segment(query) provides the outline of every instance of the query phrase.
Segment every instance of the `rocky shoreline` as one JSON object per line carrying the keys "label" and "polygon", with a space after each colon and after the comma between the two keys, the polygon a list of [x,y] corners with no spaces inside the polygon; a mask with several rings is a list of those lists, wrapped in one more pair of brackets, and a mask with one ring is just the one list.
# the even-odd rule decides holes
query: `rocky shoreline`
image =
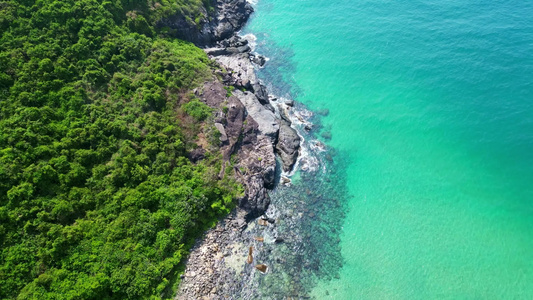
{"label": "rocky shoreline", "polygon": [[[236,31],[242,27],[253,10],[245,0],[216,0],[214,13],[198,32],[228,32],[219,28],[233,28],[232,35],[226,38],[227,34],[213,34],[209,39],[191,39],[204,49],[209,57],[219,66],[214,79],[194,91],[196,97],[215,110],[214,129],[218,132],[224,164],[219,176],[232,172],[245,188],[245,193],[239,200],[237,208],[206,233],[191,249],[175,299],[308,299],[315,280],[335,278],[343,262],[339,245],[340,228],[344,217],[343,200],[345,195],[343,177],[336,173],[333,160],[334,152],[316,139],[315,132],[320,126],[313,126],[314,114],[293,101],[269,95],[267,89],[256,76],[256,71],[264,66],[266,59],[252,51],[249,41],[237,35]],[[200,147],[193,155],[201,158],[205,151]],[[291,179],[294,169],[301,170],[296,177]]]}
{"label": "rocky shoreline", "polygon": [[[186,271],[182,277],[176,299],[218,299],[239,298],[243,288],[243,278],[255,272],[268,272],[268,265],[259,265],[257,251],[265,241],[263,237],[252,236],[249,225],[257,223],[266,227],[275,225],[276,220],[264,215],[270,203],[269,190],[273,189],[280,180],[276,157],[278,153],[281,162],[280,167],[284,172],[290,172],[297,162],[301,139],[298,133],[291,125],[290,111],[294,103],[290,101],[280,101],[267,93],[267,89],[256,77],[255,68],[264,66],[265,58],[252,52],[247,40],[237,35],[237,31],[245,24],[253,10],[249,3],[243,0],[216,0],[214,15],[206,14],[201,27],[184,26],[183,20],[170,17],[162,22],[161,26],[169,26],[178,30],[177,37],[190,41],[204,48],[209,57],[220,65],[221,69],[216,72],[218,78],[204,84],[193,92],[199,99],[215,110],[215,127],[219,134],[224,163],[220,176],[224,176],[227,168],[232,168],[234,173],[245,189],[244,196],[239,199],[238,207],[212,229],[192,248],[186,264]],[[200,148],[194,151],[194,156],[202,157],[205,149]],[[281,243],[284,239],[274,236],[274,243]],[[291,183],[289,178],[283,177],[283,184]]]}

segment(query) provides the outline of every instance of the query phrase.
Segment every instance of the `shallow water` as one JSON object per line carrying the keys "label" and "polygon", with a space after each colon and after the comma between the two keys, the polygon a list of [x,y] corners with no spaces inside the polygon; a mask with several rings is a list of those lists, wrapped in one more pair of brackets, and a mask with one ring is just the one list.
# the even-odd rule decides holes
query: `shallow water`
{"label": "shallow water", "polygon": [[[342,191],[343,219],[319,221],[332,226],[342,223],[339,244],[342,266],[328,265],[327,275],[303,282],[302,290],[308,290],[319,299],[533,299],[533,155],[533,1],[375,1],[261,0],[255,6],[256,12],[243,33],[255,33],[258,52],[271,58],[258,75],[279,95],[291,97],[325,116],[321,117],[323,139],[338,151],[336,168],[352,197]],[[336,251],[334,245],[307,252],[309,261]],[[289,285],[292,281],[274,281],[267,289]],[[306,180],[296,187],[305,190]],[[317,187],[329,189],[330,185]]]}

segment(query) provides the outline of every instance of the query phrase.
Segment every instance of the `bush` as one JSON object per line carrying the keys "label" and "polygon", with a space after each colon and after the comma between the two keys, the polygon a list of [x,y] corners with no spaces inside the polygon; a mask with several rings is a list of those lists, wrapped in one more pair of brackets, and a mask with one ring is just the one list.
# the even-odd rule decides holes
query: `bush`
{"label": "bush", "polygon": [[186,103],[182,106],[183,110],[189,115],[192,116],[195,120],[199,121],[203,121],[213,113],[213,110],[208,106],[204,103],[195,98],[190,101]]}

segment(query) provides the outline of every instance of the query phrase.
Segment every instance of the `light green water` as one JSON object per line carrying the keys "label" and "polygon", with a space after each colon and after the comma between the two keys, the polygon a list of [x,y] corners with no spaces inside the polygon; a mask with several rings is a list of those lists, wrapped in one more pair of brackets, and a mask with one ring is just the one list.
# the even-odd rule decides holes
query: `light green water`
{"label": "light green water", "polygon": [[286,92],[312,109],[329,109],[329,115],[321,119],[332,138],[327,143],[349,158],[346,181],[353,198],[349,200],[341,238],[343,264],[339,278],[319,282],[311,294],[319,299],[533,299],[533,78],[533,3],[526,1],[421,1],[376,1],[260,0],[246,32],[252,32],[258,36],[257,51],[271,57],[261,76],[278,88],[277,93]]}

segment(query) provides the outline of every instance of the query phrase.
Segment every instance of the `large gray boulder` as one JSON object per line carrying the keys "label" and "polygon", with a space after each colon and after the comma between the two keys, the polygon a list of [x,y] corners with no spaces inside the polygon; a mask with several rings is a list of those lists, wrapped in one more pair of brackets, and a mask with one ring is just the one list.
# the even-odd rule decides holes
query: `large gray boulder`
{"label": "large gray boulder", "polygon": [[256,217],[264,213],[268,207],[270,199],[266,190],[273,188],[275,184],[275,174],[276,162],[274,148],[270,138],[261,134],[257,134],[258,129],[258,125],[249,115],[246,119],[246,124],[243,130],[243,137],[237,152],[238,162],[236,169],[240,178],[246,189],[246,194],[244,198],[240,199],[239,206],[248,212],[249,217]]}
{"label": "large gray boulder", "polygon": [[278,144],[277,142],[276,149],[277,153],[279,154],[283,164],[283,170],[286,172],[290,172],[297,161],[300,145],[301,140],[296,130],[291,127],[287,122],[282,122],[280,126]]}
{"label": "large gray boulder", "polygon": [[278,136],[279,129],[280,129],[278,120],[273,112],[266,108],[262,105],[254,94],[250,92],[244,92],[237,90],[233,93],[240,101],[244,106],[248,114],[258,125],[258,129],[261,134],[266,136],[270,138],[272,143],[275,144],[277,140]]}

